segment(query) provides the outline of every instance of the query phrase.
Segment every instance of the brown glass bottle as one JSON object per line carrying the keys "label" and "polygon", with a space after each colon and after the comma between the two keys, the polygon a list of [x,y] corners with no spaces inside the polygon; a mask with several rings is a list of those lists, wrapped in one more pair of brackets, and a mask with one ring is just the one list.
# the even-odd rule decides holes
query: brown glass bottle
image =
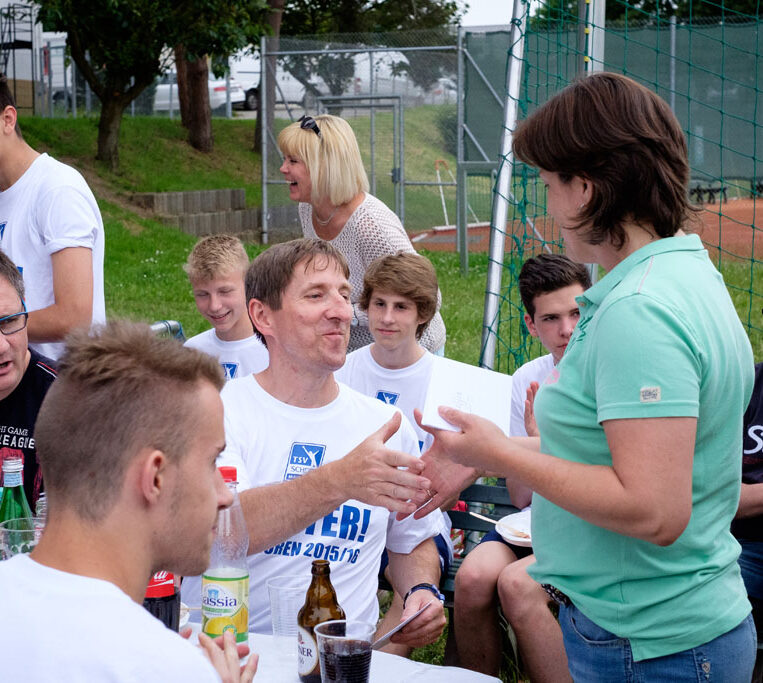
{"label": "brown glass bottle", "polygon": [[317,624],[334,619],[345,619],[345,613],[338,603],[335,591],[330,580],[330,566],[328,560],[313,560],[312,565],[312,580],[306,595],[305,602],[298,614],[298,671],[300,680],[304,683],[320,683],[321,679],[320,670],[320,660],[318,655],[317,644],[313,630]]}

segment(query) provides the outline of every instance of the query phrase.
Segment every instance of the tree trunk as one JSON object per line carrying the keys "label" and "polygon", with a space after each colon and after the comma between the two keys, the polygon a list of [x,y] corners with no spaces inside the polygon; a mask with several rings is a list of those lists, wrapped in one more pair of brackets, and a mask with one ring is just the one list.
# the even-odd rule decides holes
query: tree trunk
{"label": "tree trunk", "polygon": [[[261,149],[264,122],[266,129],[272,129],[274,117],[275,95],[275,81],[274,77],[276,64],[275,57],[269,57],[267,65],[268,70],[266,80],[267,92],[263,93],[261,86],[258,99],[257,122],[255,127],[254,146],[254,151],[258,153]],[[267,0],[270,8],[267,21],[271,31],[268,50],[277,52],[281,23],[285,0]],[[267,98],[267,121],[263,122],[262,112],[263,108],[263,98]],[[260,64],[261,75],[266,66],[261,54]]]}
{"label": "tree trunk", "polygon": [[182,125],[186,128],[189,128],[189,113],[191,106],[191,101],[188,83],[188,63],[186,59],[186,53],[184,45],[177,45],[174,49],[177,80],[177,92]]}
{"label": "tree trunk", "polygon": [[112,171],[117,170],[119,163],[118,143],[122,116],[127,103],[121,96],[120,98],[107,98],[102,101],[98,132],[98,148],[96,158],[101,161],[105,162]]}
{"label": "tree trunk", "polygon": [[189,133],[188,140],[192,147],[202,152],[208,153],[213,150],[213,139],[208,84],[209,74],[206,56],[193,61],[186,61],[186,69],[189,101],[188,114],[188,129]]}

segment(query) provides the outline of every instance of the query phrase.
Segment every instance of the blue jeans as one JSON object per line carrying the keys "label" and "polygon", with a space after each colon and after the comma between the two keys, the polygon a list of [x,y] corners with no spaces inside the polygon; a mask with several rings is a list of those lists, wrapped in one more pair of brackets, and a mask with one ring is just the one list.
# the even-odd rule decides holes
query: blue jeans
{"label": "blue jeans", "polygon": [[599,627],[573,605],[561,605],[559,615],[571,676],[576,683],[745,683],[750,682],[755,661],[757,640],[752,616],[748,615],[737,627],[703,645],[670,655],[634,662],[629,641]]}
{"label": "blue jeans", "polygon": [[743,539],[738,539],[742,549],[738,561],[747,593],[753,608],[753,616],[758,634],[759,647],[763,645],[763,541],[750,541]]}

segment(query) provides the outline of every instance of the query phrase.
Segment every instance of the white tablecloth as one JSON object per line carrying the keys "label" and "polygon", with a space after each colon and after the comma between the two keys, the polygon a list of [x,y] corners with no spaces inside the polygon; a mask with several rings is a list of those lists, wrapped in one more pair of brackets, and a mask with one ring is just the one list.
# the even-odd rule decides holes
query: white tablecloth
{"label": "white tablecloth", "polygon": [[[375,650],[372,654],[370,683],[401,683],[411,681],[417,683],[500,683],[499,679],[456,667],[447,667],[425,664]],[[260,655],[257,673],[254,679],[255,683],[300,683],[297,671],[296,643],[293,654],[286,656],[274,647],[274,638],[269,635],[249,633],[249,645],[252,651]],[[195,634],[198,630],[198,624],[188,624],[195,627]],[[192,634],[191,638],[194,643],[197,637]]]}

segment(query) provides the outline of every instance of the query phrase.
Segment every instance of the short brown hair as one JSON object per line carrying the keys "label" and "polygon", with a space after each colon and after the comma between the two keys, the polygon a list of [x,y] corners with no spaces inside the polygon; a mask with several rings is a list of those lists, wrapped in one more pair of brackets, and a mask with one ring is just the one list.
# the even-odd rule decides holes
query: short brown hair
{"label": "short brown hair", "polygon": [[[11,92],[8,80],[6,74],[0,74],[0,111],[4,111],[6,107],[10,106],[17,110],[14,96]],[[22,133],[17,120],[14,130],[17,136],[23,139]]]}
{"label": "short brown hair", "polygon": [[418,316],[425,321],[417,326],[416,339],[420,338],[424,330],[436,313],[438,301],[438,283],[435,269],[428,259],[416,253],[398,251],[397,253],[378,258],[369,265],[364,275],[363,290],[358,303],[362,310],[368,310],[373,292],[388,292],[410,299],[415,303]]}
{"label": "short brown hair", "polygon": [[76,331],[67,338],[66,349],[58,364],[58,376],[45,397],[37,419],[34,435],[45,482],[52,505],[60,500],[84,519],[97,522],[107,514],[120,494],[125,472],[132,458],[144,447],[159,449],[171,460],[183,458],[194,428],[197,387],[205,381],[220,390],[224,384],[223,372],[216,360],[204,353],[182,346],[178,340],[155,337],[147,325],[113,320],[94,332]]}
{"label": "short brown hair", "polygon": [[5,279],[14,289],[23,303],[25,294],[23,277],[17,267],[6,253],[0,249],[0,278]]}
{"label": "short brown hair", "polygon": [[535,298],[540,295],[550,293],[578,283],[585,290],[591,286],[591,279],[588,269],[582,264],[576,263],[564,255],[544,253],[529,259],[523,265],[517,280],[520,294],[524,307],[530,318],[534,320],[535,310]]}
{"label": "short brown hair", "polygon": [[592,245],[610,241],[617,250],[625,243],[624,221],[630,220],[653,227],[659,237],[670,237],[686,224],[692,210],[687,197],[689,170],[686,140],[679,123],[667,103],[647,88],[624,76],[611,73],[595,73],[574,82],[536,110],[518,126],[513,138],[513,151],[518,159],[546,171],[558,173],[564,183],[576,176],[590,180],[593,190],[592,200],[580,209],[577,225],[564,227],[577,228],[590,223],[584,238]]}
{"label": "short brown hair", "polygon": [[[303,238],[272,246],[257,256],[250,265],[246,274],[245,283],[247,304],[251,299],[257,299],[273,310],[280,310],[282,303],[282,296],[291,281],[294,270],[301,263],[305,269],[310,265],[318,262],[316,269],[322,270],[329,267],[329,263],[334,262],[347,279],[349,279],[349,269],[346,259],[335,247],[328,242],[320,239]],[[255,335],[262,341],[266,342],[263,336],[255,327]]]}
{"label": "short brown hair", "polygon": [[205,237],[199,240],[194,246],[188,257],[184,270],[192,281],[209,281],[235,271],[240,271],[243,276],[249,264],[249,258],[242,243],[237,237],[226,234],[219,234]]}

